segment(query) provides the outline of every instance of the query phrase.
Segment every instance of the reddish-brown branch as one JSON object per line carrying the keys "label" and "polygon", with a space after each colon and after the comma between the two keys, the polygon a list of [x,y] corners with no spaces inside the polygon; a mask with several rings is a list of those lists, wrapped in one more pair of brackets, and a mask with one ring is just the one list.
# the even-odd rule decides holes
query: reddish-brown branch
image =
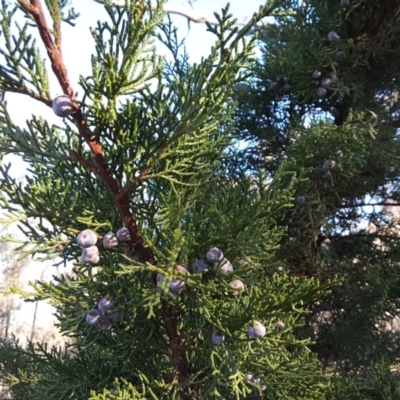
{"label": "reddish-brown branch", "polygon": [[173,143],[174,139],[175,138],[171,138],[170,140],[153,160],[147,163],[143,169],[137,177],[132,181],[127,184],[121,191],[120,196],[130,195],[128,194],[135,189],[139,182],[143,180],[154,167],[161,159],[169,148],[172,143]]}
{"label": "reddish-brown branch", "polygon": [[[53,38],[49,28],[44,13],[42,5],[40,0],[30,0],[30,4],[25,0],[20,0],[20,3],[23,8],[33,16],[38,27],[40,36],[46,48],[51,63],[52,69],[64,93],[66,94],[76,103],[76,97],[70,83],[65,65],[62,57],[60,36],[61,38],[61,31],[54,33],[59,37]],[[102,152],[101,144],[97,141],[91,139],[91,132],[80,110],[77,105],[77,110],[73,115],[74,121],[80,133],[85,140],[94,156],[96,162],[99,162],[104,169],[105,164]]]}
{"label": "reddish-brown branch", "polygon": [[380,31],[385,22],[388,22],[390,17],[392,17],[396,7],[396,1],[394,0],[382,0],[380,4],[380,14],[377,15],[375,19],[375,24],[370,28],[368,33],[369,37],[374,37],[379,34]]}
{"label": "reddish-brown branch", "polygon": [[189,364],[186,358],[186,351],[185,347],[182,343],[182,338],[180,332],[176,328],[175,323],[176,317],[173,312],[168,305],[168,304],[164,298],[162,301],[162,313],[164,325],[166,331],[169,339],[169,343],[171,351],[171,359],[174,365],[177,374],[174,380],[175,382],[180,383],[185,382],[189,378],[190,374],[190,369]]}
{"label": "reddish-brown branch", "polygon": [[96,170],[96,168],[94,164],[87,160],[82,157],[76,150],[72,149],[70,151],[69,149],[70,156],[74,159],[79,163],[83,165],[89,170],[95,172]]}
{"label": "reddish-brown branch", "polygon": [[[141,261],[146,262],[153,262],[154,258],[152,250],[147,247],[138,229],[136,221],[130,210],[128,194],[120,195],[120,188],[118,183],[109,171],[103,153],[101,143],[92,133],[80,109],[77,105],[76,111],[71,115],[79,133],[88,145],[95,161],[91,162],[85,159],[75,150],[70,150],[71,156],[78,162],[97,174],[111,192],[114,202],[125,225],[129,229],[132,239],[128,251],[128,256],[138,255]],[[55,38],[51,33],[45,17],[42,5],[40,0],[19,0],[21,7],[33,17],[37,25],[40,36],[46,48],[51,63],[52,69],[64,93],[68,95],[77,104],[77,100],[69,80],[66,68],[62,58],[61,47],[61,33],[56,25]]]}
{"label": "reddish-brown branch", "polygon": [[120,196],[125,196],[129,195],[129,193],[135,189],[139,182],[143,180],[147,175],[149,171],[153,168],[159,158],[155,159],[157,160],[153,160],[153,162],[144,167],[144,168],[136,178],[125,186],[122,190],[120,194]]}
{"label": "reddish-brown branch", "polygon": [[[154,255],[152,250],[147,247],[140,233],[135,219],[129,207],[129,196],[130,192],[155,164],[162,155],[160,155],[147,166],[136,180],[122,190],[117,182],[108,169],[103,153],[101,144],[97,136],[92,134],[82,113],[78,106],[72,117],[79,133],[88,145],[93,156],[94,162],[87,160],[75,150],[70,150],[70,155],[78,162],[91,171],[97,174],[110,191],[114,202],[125,225],[131,233],[131,241],[128,245],[128,255],[133,258],[137,258],[143,262],[154,262]],[[20,0],[20,4],[32,15],[36,22],[42,39],[46,47],[48,55],[51,61],[52,68],[65,94],[69,95],[72,100],[76,102],[75,96],[69,81],[66,68],[62,58],[61,45],[57,38],[53,39],[44,16],[40,0],[30,0],[30,4],[25,0]],[[169,306],[166,300],[162,301],[162,317],[165,329],[169,339],[169,346],[171,353],[171,359],[177,372],[174,382],[179,383],[186,381],[190,375],[189,363],[186,358],[186,352],[180,333],[175,324],[178,317]]]}
{"label": "reddish-brown branch", "polygon": [[48,53],[51,63],[52,68],[65,94],[69,95],[74,100],[76,101],[74,93],[69,81],[67,72],[61,56],[61,49],[56,44],[48,27],[40,0],[31,0],[29,5],[26,0],[20,1],[21,6],[32,15],[38,27],[39,33]]}

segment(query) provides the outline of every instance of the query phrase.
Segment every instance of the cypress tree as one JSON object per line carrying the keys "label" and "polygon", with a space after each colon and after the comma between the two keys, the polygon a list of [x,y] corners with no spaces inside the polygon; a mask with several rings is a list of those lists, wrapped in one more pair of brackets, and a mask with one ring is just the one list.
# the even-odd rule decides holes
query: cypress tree
{"label": "cypress tree", "polygon": [[[99,21],[92,31],[94,42],[91,74],[74,83],[69,80],[62,52],[62,28],[65,23],[73,24],[76,14],[64,1],[19,0],[16,6],[1,1],[1,90],[27,96],[52,108],[60,121],[52,125],[38,114],[21,126],[9,116],[6,102],[2,102],[0,114],[0,155],[17,154],[30,166],[24,185],[10,175],[10,165],[0,166],[1,205],[8,213],[8,222],[17,222],[27,238],[20,250],[56,264],[73,263],[73,273],[56,278],[54,282],[31,282],[32,292],[19,292],[29,301],[49,300],[55,307],[59,329],[70,343],[65,349],[48,347],[45,343],[2,341],[0,348],[1,381],[11,387],[13,399],[256,399],[325,399],[332,387],[309,348],[310,338],[296,335],[304,323],[308,305],[327,293],[334,282],[329,279],[305,278],[286,272],[286,260],[281,254],[287,235],[282,218],[292,209],[294,194],[304,180],[289,168],[283,168],[272,177],[263,171],[253,174],[230,174],[225,162],[235,138],[233,88],[249,79],[255,40],[248,36],[262,17],[281,14],[282,1],[268,1],[243,28],[236,28],[227,7],[218,14],[219,26],[207,26],[217,39],[209,55],[196,64],[190,64],[171,21],[165,21],[160,0],[155,8],[147,1],[128,1],[122,9],[106,2],[107,20]],[[63,95],[51,97],[49,73],[54,74]],[[171,50],[168,60],[157,56],[156,41]],[[37,32],[47,54],[42,54],[32,32]],[[15,18],[25,16],[26,24],[18,24]]]}

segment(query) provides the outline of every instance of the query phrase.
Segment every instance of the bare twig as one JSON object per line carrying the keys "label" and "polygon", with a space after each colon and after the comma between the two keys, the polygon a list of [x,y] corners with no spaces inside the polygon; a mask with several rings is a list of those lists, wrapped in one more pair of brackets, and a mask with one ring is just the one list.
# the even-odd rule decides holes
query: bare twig
{"label": "bare twig", "polygon": [[[208,23],[212,25],[220,25],[217,19],[208,15],[203,14],[194,10],[181,7],[175,7],[167,5],[163,5],[163,11],[168,14],[174,14],[182,16],[187,18],[188,22],[201,23]],[[112,3],[118,7],[125,7],[125,0],[116,0]],[[237,22],[234,26],[245,26],[248,22]],[[105,1],[103,0],[93,0],[104,5]],[[262,26],[261,22],[254,25],[257,26]],[[155,10],[157,6],[152,6],[152,9]]]}
{"label": "bare twig", "polygon": [[371,206],[369,207],[380,206],[400,206],[400,204],[398,203],[379,202],[375,203],[369,203],[343,204],[339,205],[338,208],[351,208],[366,207]]}

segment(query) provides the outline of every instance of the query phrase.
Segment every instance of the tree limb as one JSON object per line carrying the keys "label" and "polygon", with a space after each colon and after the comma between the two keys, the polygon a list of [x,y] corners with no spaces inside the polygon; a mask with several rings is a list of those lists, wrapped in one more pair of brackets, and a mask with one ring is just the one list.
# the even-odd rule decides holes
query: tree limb
{"label": "tree limb", "polygon": [[[182,16],[186,18],[188,22],[201,23],[208,23],[212,25],[220,25],[217,19],[208,15],[203,14],[194,10],[181,7],[176,7],[165,5],[163,7],[164,12],[168,14],[174,14]],[[113,4],[118,7],[125,7],[125,0],[114,0]],[[245,26],[248,22],[237,22],[234,26]],[[104,4],[106,0],[93,0],[99,3]],[[262,26],[261,22],[253,25],[256,26]],[[157,6],[152,6],[152,9],[155,10]]]}
{"label": "tree limb", "polygon": [[76,105],[76,111],[71,115],[80,135],[82,136],[89,147],[94,159],[94,163],[89,162],[82,157],[74,150],[70,150],[70,155],[87,168],[95,172],[108,188],[112,195],[114,202],[125,225],[131,234],[131,241],[128,245],[128,253],[130,256],[139,255],[141,262],[153,262],[154,258],[152,250],[147,247],[139,231],[136,220],[132,214],[129,205],[128,194],[120,195],[121,190],[118,183],[109,171],[104,156],[102,146],[98,137],[94,137],[80,108],[77,104],[77,100],[69,80],[66,67],[62,57],[61,48],[61,43],[57,38],[53,36],[47,23],[44,11],[40,0],[18,0],[22,8],[34,18],[39,31],[40,36],[46,48],[48,56],[50,60],[53,71],[64,93],[67,94]]}

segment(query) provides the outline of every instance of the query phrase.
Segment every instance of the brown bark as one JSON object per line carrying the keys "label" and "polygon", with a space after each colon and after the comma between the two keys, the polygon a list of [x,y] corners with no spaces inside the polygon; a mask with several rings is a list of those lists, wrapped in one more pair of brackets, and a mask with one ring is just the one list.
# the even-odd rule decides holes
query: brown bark
{"label": "brown bark", "polygon": [[[97,174],[111,192],[114,202],[125,225],[130,232],[131,236],[131,241],[129,245],[130,250],[136,254],[140,254],[140,260],[144,262],[153,262],[154,258],[152,250],[147,248],[141,235],[138,229],[136,221],[130,210],[128,192],[124,196],[120,196],[121,191],[118,183],[108,169],[103,153],[102,146],[99,138],[95,138],[90,129],[80,109],[77,105],[72,117],[79,133],[88,145],[93,156],[93,162],[87,160],[75,150],[71,149],[70,154],[75,160]],[[60,33],[53,37],[46,20],[41,2],[40,0],[30,0],[30,4],[25,0],[20,0],[21,6],[32,15],[37,25],[40,36],[46,48],[51,63],[52,69],[64,93],[66,94],[77,104],[75,95],[69,80],[66,68],[62,57],[60,37]]]}
{"label": "brown bark", "polygon": [[[103,152],[100,138],[92,133],[78,104],[76,110],[72,115],[73,120],[77,128],[78,132],[88,145],[93,157],[93,161],[85,159],[78,151],[71,149],[70,154],[75,160],[89,170],[96,173],[111,193],[115,205],[125,226],[130,231],[131,240],[128,244],[128,255],[143,262],[154,263],[154,255],[152,250],[147,246],[139,231],[136,220],[130,209],[129,202],[130,191],[136,187],[137,181],[133,182],[128,188],[122,189],[108,168]],[[50,31],[44,15],[41,0],[30,0],[29,4],[26,0],[19,0],[21,5],[35,19],[42,40],[45,45],[54,72],[63,91],[77,104],[74,92],[70,83],[65,65],[62,58],[60,37],[61,33],[54,38]],[[180,317],[173,310],[164,298],[161,309],[161,316],[169,341],[170,356],[176,371],[176,376],[173,383],[182,383],[190,377],[190,369],[186,357],[186,351],[182,343],[182,337],[176,326],[176,322]],[[146,174],[148,170],[144,170],[141,175]]]}

